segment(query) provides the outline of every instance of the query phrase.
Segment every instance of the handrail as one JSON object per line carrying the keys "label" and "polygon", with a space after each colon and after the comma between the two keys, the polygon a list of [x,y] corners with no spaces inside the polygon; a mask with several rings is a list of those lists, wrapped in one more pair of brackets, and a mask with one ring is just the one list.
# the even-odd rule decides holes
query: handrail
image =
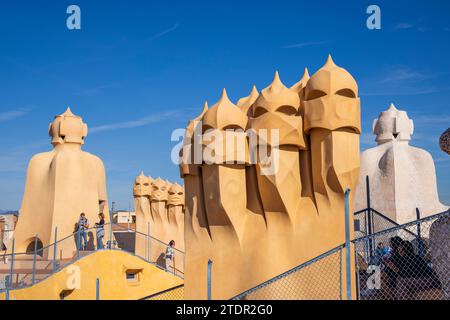
{"label": "handrail", "polygon": [[[116,226],[117,227],[126,229],[130,230],[134,230],[132,232],[149,238],[165,246],[169,245],[168,244],[150,235],[131,229],[126,228],[121,226],[116,223],[106,223],[102,226],[105,227],[111,225],[112,227]],[[77,235],[78,235],[78,231],[75,231],[75,232],[65,237],[47,245],[47,246],[38,249],[38,251],[43,251],[52,247],[56,244],[58,244],[68,239]],[[97,230],[97,227],[93,227],[91,228],[85,229],[85,232]],[[15,252],[14,255],[17,255],[28,254],[27,252]],[[7,254],[6,252],[0,256],[3,258],[7,256],[11,256],[12,254],[11,253]],[[176,248],[173,249],[179,253],[184,254],[186,254],[184,252]]]}
{"label": "handrail", "polygon": [[[289,275],[314,263],[319,260],[345,248],[345,243],[338,246],[316,257],[274,277],[237,295],[229,300],[238,300],[267,286]],[[412,226],[423,223],[424,222],[433,220],[450,213],[450,208],[448,210],[420,219],[404,224],[395,226],[391,228],[358,238],[351,240],[353,244],[384,234],[393,232],[394,231]]]}
{"label": "handrail", "polygon": [[[28,288],[47,279],[53,275],[61,271],[63,269],[58,269],[57,271],[51,272],[47,275],[38,281],[37,281],[33,284],[26,285],[19,288],[8,288],[0,289],[0,293],[8,291],[11,292],[11,291],[21,289]],[[112,248],[111,249],[107,249],[105,248],[104,250],[124,252],[134,256],[162,270],[166,270],[165,269],[156,263],[145,259],[142,257],[130,252],[124,250]],[[73,264],[86,257],[98,251],[93,251],[87,255],[73,259],[63,266],[66,267]],[[168,271],[172,274],[177,277],[181,279],[185,279],[178,274]],[[50,265],[51,265],[51,261],[50,263],[46,268]]]}
{"label": "handrail", "polygon": [[318,256],[303,263],[266,281],[252,288],[247,290],[240,294],[233,297],[228,300],[238,300],[250,294],[271,284],[291,274],[312,264],[317,261],[343,249],[345,247],[345,243],[323,253]]}
{"label": "handrail", "polygon": [[[152,236],[145,233],[140,232],[136,230],[127,228],[118,224],[112,224],[117,226],[116,227],[128,230],[132,230],[133,233],[147,237],[148,237],[153,240],[154,240],[159,243],[165,246],[169,245],[168,244]],[[178,253],[184,254],[184,252],[176,248],[172,248],[176,251],[178,251]]]}
{"label": "handrail", "polygon": [[[371,212],[376,214],[380,217],[384,219],[395,226],[400,226],[400,224],[381,213],[375,209],[371,208],[365,208],[354,213],[354,216],[356,216],[362,213],[370,210]],[[418,236],[415,233],[407,229],[403,229],[407,232],[414,236]]]}
{"label": "handrail", "polygon": [[[21,274],[20,283],[18,279],[16,283],[20,285],[20,289],[29,287],[46,279],[56,273],[60,271],[65,267],[85,257],[98,251],[97,249],[93,251],[84,251],[88,254],[84,254],[81,256],[75,253],[71,258],[63,259],[59,258],[55,260],[55,257],[52,258],[48,257],[49,266],[45,266],[44,269],[50,272],[45,276],[34,282],[34,279],[31,283],[23,284],[24,280],[29,279],[31,272],[26,272]],[[73,244],[77,247],[77,252],[80,252],[79,244],[77,237],[80,237],[80,231],[78,230],[73,233],[46,246],[39,249],[33,254],[34,256],[45,252],[45,250],[53,249],[63,242],[72,239],[76,242]],[[120,248],[114,248],[111,242],[110,246],[105,246],[103,250],[115,250],[125,252],[151,264],[163,270],[167,270],[165,268],[159,265],[157,261],[153,261],[148,257],[144,257]],[[5,261],[7,257],[14,261],[19,256],[30,255],[30,253],[24,252],[19,252],[5,253],[0,254],[1,259]],[[153,243],[158,243],[165,246],[169,245],[154,237],[137,231],[132,232],[137,234],[135,236],[142,235],[144,236]],[[172,271],[168,271],[179,278],[183,279],[183,273],[178,267]],[[123,228],[115,223],[107,223],[102,226],[105,228],[110,227],[112,230],[116,226]],[[175,255],[183,256],[184,252],[178,249],[174,248]],[[83,230],[88,233],[98,229],[97,226]],[[58,259],[58,267],[54,269],[50,267],[50,270],[48,267],[52,265]],[[0,293],[6,290],[11,290],[18,289],[19,287],[15,288],[9,287],[4,289],[0,289]],[[33,265],[33,275],[35,270]]]}
{"label": "handrail", "polygon": [[368,210],[368,208],[364,208],[364,209],[354,212],[354,215],[357,215],[364,212]]}
{"label": "handrail", "polygon": [[150,295],[142,298],[138,300],[147,300],[163,294],[173,291],[180,288],[184,287],[184,284],[181,284],[174,287],[167,289],[164,290]]}
{"label": "handrail", "polygon": [[447,214],[450,214],[450,209],[447,210],[424,218],[423,218],[416,220],[400,225],[395,226],[372,234],[353,239],[352,242],[354,243],[362,241],[364,239],[375,237],[385,234],[394,232],[395,231],[401,229],[403,229],[417,225],[427,221],[433,220],[441,216],[443,216]]}
{"label": "handrail", "polygon": [[[374,213],[380,216],[385,219],[392,224],[394,224],[396,226],[400,226],[400,224],[398,223],[386,216],[374,209],[371,209],[373,212]],[[417,235],[412,231],[408,229],[404,228],[403,227],[404,231],[405,231],[411,235],[416,237]]]}

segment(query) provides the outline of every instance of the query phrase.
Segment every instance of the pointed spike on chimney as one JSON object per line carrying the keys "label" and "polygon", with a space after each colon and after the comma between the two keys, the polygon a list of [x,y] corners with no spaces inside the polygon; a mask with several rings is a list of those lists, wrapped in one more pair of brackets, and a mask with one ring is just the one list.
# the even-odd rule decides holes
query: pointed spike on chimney
{"label": "pointed spike on chimney", "polygon": [[209,108],[207,100],[206,102],[205,100],[202,112],[202,114],[206,112],[208,109]]}
{"label": "pointed spike on chimney", "polygon": [[389,107],[389,110],[399,111],[398,110],[395,106],[394,103],[391,103]]}
{"label": "pointed spike on chimney", "polygon": [[228,99],[228,97],[227,93],[226,88],[223,88],[222,92],[221,99]]}
{"label": "pointed spike on chimney", "polygon": [[233,104],[232,103],[229,98],[227,92],[226,88],[223,88],[221,97],[220,98],[218,102],[216,103],[222,103],[224,102],[229,103]]}
{"label": "pointed spike on chimney", "polygon": [[328,56],[325,66],[335,66],[335,64],[331,55],[331,52]]}
{"label": "pointed spike on chimney", "polygon": [[310,77],[309,72],[307,67],[304,68],[304,73],[302,77],[302,79],[305,79]]}
{"label": "pointed spike on chimney", "polygon": [[276,70],[275,73],[273,80],[273,83],[280,82],[281,84],[281,82],[278,70]]}
{"label": "pointed spike on chimney", "polygon": [[70,107],[67,107],[66,111],[61,115],[68,116],[74,116],[73,112],[72,112]]}

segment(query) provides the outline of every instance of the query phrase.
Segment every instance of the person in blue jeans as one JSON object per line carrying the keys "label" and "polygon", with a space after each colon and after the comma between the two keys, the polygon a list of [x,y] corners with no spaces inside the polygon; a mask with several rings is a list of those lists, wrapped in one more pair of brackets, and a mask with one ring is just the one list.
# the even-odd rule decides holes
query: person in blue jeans
{"label": "person in blue jeans", "polygon": [[97,233],[97,250],[105,249],[104,248],[103,240],[105,232],[104,227],[105,222],[104,219],[104,215],[103,213],[99,213],[98,218],[99,216],[99,222],[94,224],[97,230],[96,235]]}
{"label": "person in blue jeans", "polygon": [[81,213],[80,216],[78,223],[79,237],[82,237],[79,240],[81,245],[81,239],[83,240],[82,250],[86,250],[88,241],[87,240],[87,229],[89,229],[89,222],[84,213]]}

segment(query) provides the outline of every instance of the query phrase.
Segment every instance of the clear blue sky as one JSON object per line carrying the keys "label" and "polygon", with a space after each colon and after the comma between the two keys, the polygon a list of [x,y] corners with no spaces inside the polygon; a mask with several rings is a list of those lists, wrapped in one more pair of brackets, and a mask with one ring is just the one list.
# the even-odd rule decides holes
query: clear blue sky
{"label": "clear blue sky", "polygon": [[[159,176],[175,181],[180,181],[177,167],[170,162],[170,153],[174,143],[170,141],[171,130],[184,127],[188,119],[197,115],[205,99],[212,103],[217,100],[223,87],[227,87],[230,98],[235,101],[249,92],[254,83],[260,90],[271,82],[275,70],[279,70],[283,82],[290,85],[298,80],[306,65],[313,74],[325,61],[328,53],[332,53],[335,62],[349,70],[359,82],[362,105],[362,150],[374,145],[371,129],[372,120],[392,102],[415,120],[415,132],[411,144],[428,150],[433,156],[436,164],[440,197],[443,202],[450,204],[450,157],[439,150],[438,137],[450,124],[450,1],[440,1],[270,1],[29,1],[17,0],[0,3],[0,209],[19,209],[21,200],[27,163],[33,154],[52,149],[47,134],[48,123],[69,105],[76,114],[81,115],[92,130],[84,149],[99,156],[104,160],[107,171],[109,198],[125,209],[132,200],[132,185],[134,178],[141,170],[154,177]],[[82,14],[82,31],[69,31],[66,27],[66,7],[71,4],[80,5]],[[366,7],[375,3],[381,7],[382,30],[371,31],[366,28]]]}

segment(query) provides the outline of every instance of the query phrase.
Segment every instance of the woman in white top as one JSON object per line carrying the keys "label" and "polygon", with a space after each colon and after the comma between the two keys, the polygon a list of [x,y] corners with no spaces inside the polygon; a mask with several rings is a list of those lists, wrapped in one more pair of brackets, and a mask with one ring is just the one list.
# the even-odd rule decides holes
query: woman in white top
{"label": "woman in white top", "polygon": [[[171,240],[166,248],[165,258],[166,262],[166,271],[169,271],[169,267],[171,262],[175,262],[174,261],[174,256],[175,252],[174,249],[175,245],[175,241],[173,240]],[[173,263],[173,267],[174,265],[174,263]]]}

